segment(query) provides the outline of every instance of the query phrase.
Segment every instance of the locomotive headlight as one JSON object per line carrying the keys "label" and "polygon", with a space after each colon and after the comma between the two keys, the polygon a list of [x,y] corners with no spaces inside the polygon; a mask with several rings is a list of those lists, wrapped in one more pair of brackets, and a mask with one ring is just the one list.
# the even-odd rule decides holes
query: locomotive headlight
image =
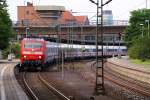
{"label": "locomotive headlight", "polygon": [[40,59],[43,57],[39,56],[39,60]]}
{"label": "locomotive headlight", "polygon": [[26,56],[23,57],[26,58]]}

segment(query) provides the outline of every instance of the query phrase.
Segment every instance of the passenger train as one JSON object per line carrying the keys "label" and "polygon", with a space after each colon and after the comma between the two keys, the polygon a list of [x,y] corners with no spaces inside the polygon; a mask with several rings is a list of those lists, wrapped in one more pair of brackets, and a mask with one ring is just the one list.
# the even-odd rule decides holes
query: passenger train
{"label": "passenger train", "polygon": [[[29,68],[27,67],[32,67],[39,70],[43,69],[46,66],[52,62],[54,62],[63,54],[65,60],[69,58],[72,58],[77,59],[82,57],[86,58],[91,57],[95,57],[96,53],[96,47],[93,45],[86,45],[68,44],[60,43],[45,41],[44,39],[34,38],[23,38],[25,39],[21,40],[20,59],[20,69]],[[103,46],[104,56],[109,56],[121,54],[119,55],[125,55],[127,54],[127,50],[126,46]],[[98,46],[98,56],[101,56],[101,46]]]}

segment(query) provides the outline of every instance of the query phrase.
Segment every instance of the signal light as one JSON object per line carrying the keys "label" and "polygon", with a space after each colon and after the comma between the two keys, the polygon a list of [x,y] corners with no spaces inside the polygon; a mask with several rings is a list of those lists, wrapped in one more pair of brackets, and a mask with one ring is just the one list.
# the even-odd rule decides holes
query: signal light
{"label": "signal light", "polygon": [[121,40],[122,35],[121,31],[120,33],[118,33],[119,40]]}

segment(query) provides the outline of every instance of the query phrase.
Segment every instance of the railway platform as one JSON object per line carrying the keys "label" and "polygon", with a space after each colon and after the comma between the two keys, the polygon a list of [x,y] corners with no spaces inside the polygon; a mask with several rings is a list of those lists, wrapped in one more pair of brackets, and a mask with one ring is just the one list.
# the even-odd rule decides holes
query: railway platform
{"label": "railway platform", "polygon": [[0,63],[10,63],[8,62],[13,63],[19,63],[21,61],[18,59],[13,59],[10,61],[7,59],[0,59]]}
{"label": "railway platform", "polygon": [[14,72],[15,65],[18,63],[14,63],[18,61],[16,59],[15,62],[10,62],[6,60],[0,60],[0,88],[1,86],[0,93],[0,100],[29,100],[29,99],[22,89],[18,83],[18,80],[17,82]]}

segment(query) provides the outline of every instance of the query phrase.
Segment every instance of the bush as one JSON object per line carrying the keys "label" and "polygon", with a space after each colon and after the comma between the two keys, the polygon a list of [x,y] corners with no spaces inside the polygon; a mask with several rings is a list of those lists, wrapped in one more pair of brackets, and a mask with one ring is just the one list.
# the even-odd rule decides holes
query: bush
{"label": "bush", "polygon": [[128,52],[130,57],[134,59],[141,59],[143,61],[147,60],[145,59],[150,59],[150,41],[149,43],[150,39],[150,38],[146,37],[145,37],[135,40],[133,46],[130,47]]}
{"label": "bush", "polygon": [[20,44],[17,42],[13,44],[12,47],[12,53],[14,53],[16,58],[19,58],[20,56]]}
{"label": "bush", "polygon": [[2,51],[2,55],[5,60],[8,56],[9,52],[9,47],[7,48]]}
{"label": "bush", "polygon": [[15,55],[16,58],[19,58],[20,56],[20,44],[17,42],[16,42],[12,43],[12,44],[7,47],[9,48],[4,49],[2,55],[3,53],[3,58],[7,58],[9,53],[10,53],[10,49],[11,49],[11,53]]}

